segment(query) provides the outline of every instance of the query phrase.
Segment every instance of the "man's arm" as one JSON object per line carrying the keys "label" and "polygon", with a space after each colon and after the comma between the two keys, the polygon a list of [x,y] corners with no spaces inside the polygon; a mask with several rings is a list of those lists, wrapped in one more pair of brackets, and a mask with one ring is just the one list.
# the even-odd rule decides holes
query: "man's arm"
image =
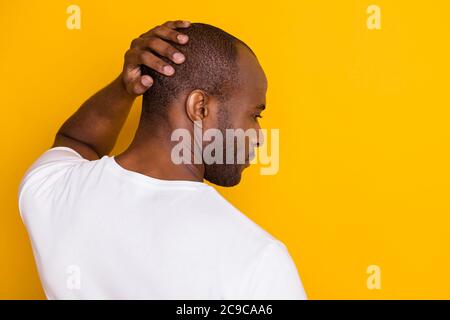
{"label": "man's arm", "polygon": [[174,72],[174,68],[155,55],[152,51],[171,60],[176,63],[184,63],[184,56],[169,44],[168,41],[184,44],[188,41],[187,36],[173,29],[188,27],[190,22],[180,21],[171,21],[156,27],[132,41],[130,48],[125,55],[125,60],[122,73],[114,81],[87,100],[62,126],[57,133],[53,146],[66,146],[76,151],[85,159],[94,160],[102,157],[111,151],[127,118],[135,98],[145,92],[153,83],[153,79],[147,75],[141,75],[140,66],[144,65],[170,77]]}

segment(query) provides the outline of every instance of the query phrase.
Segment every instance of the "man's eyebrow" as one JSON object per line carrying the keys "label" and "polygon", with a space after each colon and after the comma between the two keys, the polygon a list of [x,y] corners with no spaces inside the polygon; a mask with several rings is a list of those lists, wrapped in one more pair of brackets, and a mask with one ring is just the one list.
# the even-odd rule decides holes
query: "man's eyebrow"
{"label": "man's eyebrow", "polygon": [[262,110],[260,111],[265,110],[266,106],[265,104],[260,104],[256,106],[256,108]]}

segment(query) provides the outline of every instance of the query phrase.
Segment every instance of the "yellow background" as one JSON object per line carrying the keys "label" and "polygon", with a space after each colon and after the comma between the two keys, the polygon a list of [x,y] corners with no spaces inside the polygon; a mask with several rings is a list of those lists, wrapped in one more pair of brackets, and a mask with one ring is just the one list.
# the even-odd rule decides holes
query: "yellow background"
{"label": "yellow background", "polygon": [[[449,29],[448,14],[450,7],[447,1],[252,1],[139,1],[0,1],[0,35],[1,145],[0,298],[44,298],[37,274],[28,238],[19,216],[16,198],[19,181],[29,165],[50,146],[58,128],[89,96],[112,80],[121,70],[123,55],[132,39],[157,24],[179,18],[216,25],[247,42],[255,51],[269,78],[268,108],[261,123],[265,128],[280,128],[280,172],[274,176],[261,176],[257,166],[248,169],[239,187],[219,190],[227,199],[260,225],[286,244],[296,263],[310,299],[450,298],[449,213],[450,171],[449,50],[448,45]],[[136,103],[113,154],[122,151],[131,140],[138,121],[140,99]],[[367,30],[367,6],[375,3],[381,8],[382,30]],[[81,30],[68,30],[66,9],[72,3],[81,7]],[[381,268],[381,290],[369,290],[366,285],[367,267],[374,264]]]}

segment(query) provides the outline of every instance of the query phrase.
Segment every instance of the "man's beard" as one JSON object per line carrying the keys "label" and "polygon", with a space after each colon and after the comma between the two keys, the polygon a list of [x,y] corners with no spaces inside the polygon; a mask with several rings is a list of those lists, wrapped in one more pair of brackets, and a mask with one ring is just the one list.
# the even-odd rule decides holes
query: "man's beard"
{"label": "man's beard", "polygon": [[219,164],[215,163],[213,164],[205,165],[205,170],[204,179],[214,184],[225,187],[229,187],[237,185],[241,181],[242,172],[245,166],[244,164]]}
{"label": "man's beard", "polygon": [[[204,164],[205,168],[204,179],[214,184],[225,187],[230,187],[239,184],[245,164],[239,164],[237,161],[238,156],[236,139],[233,140],[233,150],[227,150],[227,142],[223,140],[223,152],[222,150],[223,159],[222,164],[220,163]],[[226,129],[233,129],[226,110],[230,109],[224,105],[218,115],[218,128],[225,140],[226,134]],[[227,164],[226,162],[227,156],[227,152],[233,152],[233,163]]]}

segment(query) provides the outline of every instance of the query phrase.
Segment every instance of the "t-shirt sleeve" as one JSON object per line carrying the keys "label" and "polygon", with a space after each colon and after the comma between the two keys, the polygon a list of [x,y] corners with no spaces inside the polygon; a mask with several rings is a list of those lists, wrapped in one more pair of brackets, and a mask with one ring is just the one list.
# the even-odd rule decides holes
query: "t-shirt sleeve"
{"label": "t-shirt sleeve", "polygon": [[32,209],[39,196],[48,196],[53,190],[57,190],[60,186],[58,185],[63,182],[64,178],[69,176],[68,172],[76,166],[89,160],[85,159],[73,149],[66,147],[54,147],[43,153],[30,167],[26,172],[23,177],[19,187],[18,194],[19,211],[22,216],[25,207],[28,209]]}
{"label": "t-shirt sleeve", "polygon": [[307,299],[303,286],[294,263],[285,245],[279,241],[277,241],[267,246],[262,253],[251,276],[250,285],[248,295],[249,299],[262,300],[303,300]]}

